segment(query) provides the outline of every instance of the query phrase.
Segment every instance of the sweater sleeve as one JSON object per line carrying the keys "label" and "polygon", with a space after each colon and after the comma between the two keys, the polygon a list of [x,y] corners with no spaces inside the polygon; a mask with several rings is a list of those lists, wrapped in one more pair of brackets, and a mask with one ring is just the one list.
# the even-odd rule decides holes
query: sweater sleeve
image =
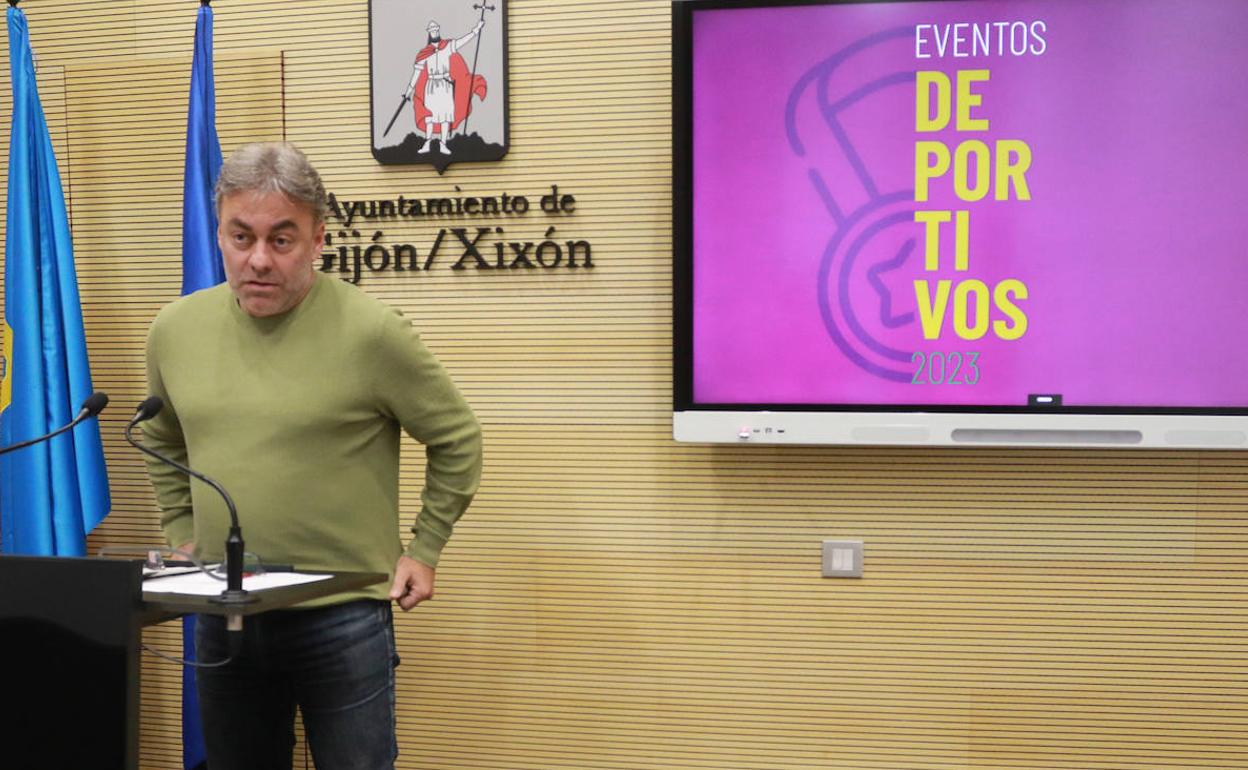
{"label": "sweater sleeve", "polygon": [[[164,385],[160,368],[161,346],[159,340],[160,317],[157,317],[148,333],[146,357],[148,392],[164,400],[164,407],[158,415],[143,423],[144,444],[184,465],[188,465],[188,452],[179,420]],[[171,546],[176,547],[193,539],[194,535],[192,504],[189,478],[181,472],[155,459],[145,455],[148,474],[155,491],[157,504],[161,511],[160,523],[165,536]]]}
{"label": "sweater sleeve", "polygon": [[421,494],[421,509],[412,528],[413,536],[406,549],[406,555],[434,568],[456,522],[467,508],[478,488],[482,466],[482,433],[475,416],[439,362],[421,341],[409,321],[393,309],[383,316],[373,367],[374,393],[382,412],[396,420],[410,436],[425,445],[426,457],[425,486]]}

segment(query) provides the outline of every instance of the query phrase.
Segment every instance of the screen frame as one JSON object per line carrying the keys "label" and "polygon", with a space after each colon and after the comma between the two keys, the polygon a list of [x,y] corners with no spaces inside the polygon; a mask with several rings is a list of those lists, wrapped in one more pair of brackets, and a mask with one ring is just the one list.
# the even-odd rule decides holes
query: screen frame
{"label": "screen frame", "polygon": [[1078,446],[1248,448],[1248,407],[1178,407],[1055,405],[982,405],[827,403],[735,403],[697,402],[693,389],[694,375],[693,134],[693,42],[694,14],[701,11],[809,6],[861,5],[901,2],[960,2],[964,0],[672,0],[672,43],[673,359],[673,434],[676,441],[832,444]]}

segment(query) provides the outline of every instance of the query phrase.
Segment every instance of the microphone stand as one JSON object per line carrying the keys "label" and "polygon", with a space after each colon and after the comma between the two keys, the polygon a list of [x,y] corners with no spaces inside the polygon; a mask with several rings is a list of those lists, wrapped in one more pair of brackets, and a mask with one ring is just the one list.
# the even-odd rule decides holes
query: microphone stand
{"label": "microphone stand", "polygon": [[[231,524],[225,544],[225,557],[227,576],[227,589],[211,601],[226,605],[241,605],[256,601],[242,586],[244,553],[245,549],[235,505],[231,497],[218,482],[139,443],[132,436],[132,430],[138,423],[154,417],[164,405],[158,397],[151,397],[140,404],[138,411],[125,428],[124,435],[127,442],[140,451],[210,486],[224,499],[230,515]],[[241,616],[229,615],[231,629],[236,620],[241,631]]]}
{"label": "microphone stand", "polygon": [[97,392],[88,397],[77,414],[71,422],[47,434],[8,446],[0,448],[0,456],[53,438],[72,429],[90,417],[98,415],[108,403],[108,396],[101,392]]}

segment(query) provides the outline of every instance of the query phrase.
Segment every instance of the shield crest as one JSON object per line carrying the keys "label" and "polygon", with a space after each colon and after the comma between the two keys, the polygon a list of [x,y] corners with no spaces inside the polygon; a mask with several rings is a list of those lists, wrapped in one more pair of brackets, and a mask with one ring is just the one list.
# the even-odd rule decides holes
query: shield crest
{"label": "shield crest", "polygon": [[509,121],[507,69],[507,0],[370,0],[370,83],[372,155],[382,164],[431,164],[442,174],[451,163],[495,161],[505,156],[509,147]]}

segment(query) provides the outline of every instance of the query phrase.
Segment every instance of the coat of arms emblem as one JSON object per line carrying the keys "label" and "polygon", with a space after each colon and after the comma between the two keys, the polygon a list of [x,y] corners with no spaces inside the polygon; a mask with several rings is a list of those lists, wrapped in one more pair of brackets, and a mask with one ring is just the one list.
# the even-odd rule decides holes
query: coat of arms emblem
{"label": "coat of arms emblem", "polygon": [[372,152],[377,161],[387,164],[431,164],[441,173],[453,162],[500,160],[507,153],[509,142],[506,12],[505,0],[370,0],[370,24]]}

